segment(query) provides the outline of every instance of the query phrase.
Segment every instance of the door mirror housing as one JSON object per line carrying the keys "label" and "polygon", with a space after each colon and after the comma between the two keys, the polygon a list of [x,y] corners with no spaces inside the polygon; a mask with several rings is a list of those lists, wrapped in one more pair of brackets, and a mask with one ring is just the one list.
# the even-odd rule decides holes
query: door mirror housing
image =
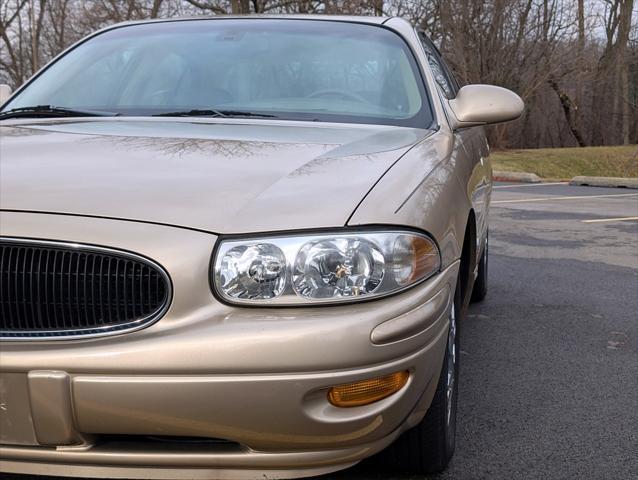
{"label": "door mirror housing", "polygon": [[458,92],[456,97],[448,102],[451,113],[450,118],[453,129],[506,122],[519,118],[524,110],[524,104],[521,98],[515,93],[505,88],[489,85],[476,84],[462,87]]}
{"label": "door mirror housing", "polygon": [[10,86],[6,84],[0,84],[0,105],[4,104],[9,98],[12,94],[12,90]]}

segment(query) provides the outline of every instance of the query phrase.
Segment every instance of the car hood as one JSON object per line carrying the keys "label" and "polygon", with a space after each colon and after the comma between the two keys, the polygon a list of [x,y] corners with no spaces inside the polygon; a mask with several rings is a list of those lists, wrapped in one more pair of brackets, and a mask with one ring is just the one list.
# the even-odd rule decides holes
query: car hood
{"label": "car hood", "polygon": [[249,120],[137,119],[61,119],[4,122],[0,128],[0,208],[4,210],[28,211],[104,217],[174,225],[220,233],[232,233],[343,226],[365,195],[402,154],[431,132],[427,130],[385,126],[351,125]]}

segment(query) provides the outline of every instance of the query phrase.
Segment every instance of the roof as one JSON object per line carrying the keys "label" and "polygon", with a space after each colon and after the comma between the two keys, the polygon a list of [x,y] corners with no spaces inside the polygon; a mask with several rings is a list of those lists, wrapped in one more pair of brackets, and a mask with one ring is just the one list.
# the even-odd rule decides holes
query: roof
{"label": "roof", "polygon": [[331,21],[355,23],[381,25],[391,18],[386,16],[367,16],[343,15],[306,14],[249,14],[245,15],[222,15],[177,17],[164,19],[137,20],[122,22],[106,28],[111,28],[117,26],[151,23],[202,20],[246,19],[291,19],[298,20]]}

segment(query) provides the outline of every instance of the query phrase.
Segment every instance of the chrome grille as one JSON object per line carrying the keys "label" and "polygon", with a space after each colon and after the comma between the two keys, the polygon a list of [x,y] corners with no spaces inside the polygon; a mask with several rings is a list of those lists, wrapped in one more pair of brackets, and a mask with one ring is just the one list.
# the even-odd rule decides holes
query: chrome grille
{"label": "chrome grille", "polygon": [[164,313],[169,301],[170,287],[168,277],[160,267],[139,256],[109,249],[81,245],[13,239],[0,239],[0,336],[11,339],[95,335],[118,332],[144,326],[155,320]]}

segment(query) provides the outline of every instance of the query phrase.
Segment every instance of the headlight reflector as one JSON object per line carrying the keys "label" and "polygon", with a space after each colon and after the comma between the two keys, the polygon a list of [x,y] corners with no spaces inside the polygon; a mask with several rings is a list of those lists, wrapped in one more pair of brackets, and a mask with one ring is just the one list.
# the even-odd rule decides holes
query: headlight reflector
{"label": "headlight reflector", "polygon": [[356,237],[343,237],[309,242],[303,245],[296,257],[293,273],[293,287],[296,293],[303,297],[314,299],[357,296],[372,293],[379,287],[384,274],[384,257],[380,250],[371,242],[365,239]]}
{"label": "headlight reflector", "polygon": [[440,254],[434,242],[424,234],[406,231],[363,231],[357,232],[343,231],[335,233],[323,233],[222,240],[216,252],[213,265],[213,288],[223,299],[231,303],[269,305],[291,305],[353,301],[383,296],[398,292],[428,278],[440,269]]}
{"label": "headlight reflector", "polygon": [[259,300],[268,299],[279,296],[282,292],[285,286],[286,260],[284,254],[277,246],[267,243],[260,243],[248,246],[236,246],[229,250],[221,259],[218,278],[221,290],[226,295],[232,298],[252,299]]}

